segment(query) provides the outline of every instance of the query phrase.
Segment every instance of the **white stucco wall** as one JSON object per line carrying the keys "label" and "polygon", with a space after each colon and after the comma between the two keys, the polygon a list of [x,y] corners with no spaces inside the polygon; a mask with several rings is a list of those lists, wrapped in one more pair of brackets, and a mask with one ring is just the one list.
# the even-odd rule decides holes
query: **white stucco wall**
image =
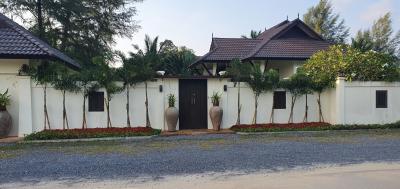
{"label": "white stucco wall", "polygon": [[[350,124],[379,124],[390,123],[395,122],[400,120],[400,82],[386,83],[388,82],[344,82],[343,85],[344,90],[342,94],[344,105],[341,109],[343,117],[343,123]],[[387,90],[388,94],[388,108],[376,108],[376,90]]]}
{"label": "white stucco wall", "polygon": [[13,126],[9,136],[17,136],[19,131],[18,129],[19,121],[19,115],[20,107],[19,109],[20,101],[19,95],[20,93],[20,89],[29,88],[31,86],[20,87],[21,83],[25,84],[19,80],[23,77],[17,76],[20,67],[24,64],[28,64],[30,60],[10,59],[0,59],[0,92],[3,93],[8,89],[11,96],[11,104],[7,108],[8,112],[12,115]]}
{"label": "white stucco wall", "polygon": [[[220,79],[215,78],[211,79],[208,79],[208,109],[212,106],[210,98],[214,91],[222,94],[220,105],[223,109],[224,113],[222,124],[222,128],[229,128],[236,123],[237,115],[237,94],[238,86],[234,87],[234,83],[229,81],[231,79]],[[241,83],[241,106],[242,104],[241,113],[241,124],[250,124],[252,121],[254,113],[254,96],[252,91],[246,83]],[[259,103],[257,117],[257,123],[269,123],[273,99],[273,91],[262,94],[259,98]],[[274,118],[275,123],[287,123],[289,118],[291,97],[289,92],[286,95],[286,109],[275,109]],[[318,121],[318,108],[316,100],[316,95],[308,95],[308,104],[309,108],[308,121],[313,122]],[[302,122],[304,117],[305,107],[305,95],[297,100],[294,109],[294,122]],[[322,107],[326,113],[330,107],[330,103]],[[212,128],[211,120],[208,117],[208,129]],[[223,88],[224,84],[228,87],[226,92],[224,92]]]}
{"label": "white stucco wall", "polygon": [[[342,80],[337,82],[336,87],[325,91],[321,96],[322,105],[325,121],[334,124],[353,124],[390,123],[400,120],[400,82],[395,83],[375,82],[346,82]],[[44,121],[43,110],[43,86],[37,86],[28,76],[17,76],[18,68],[29,60],[0,60],[0,91],[2,92],[8,88],[12,97],[12,104],[7,108],[13,117],[14,127],[10,135],[15,136],[23,136],[29,133],[42,130]],[[168,106],[168,94],[175,94],[177,101],[175,106],[179,109],[179,79],[168,78],[150,82],[148,91],[149,97],[149,108],[152,127],[165,130],[166,126],[164,116],[164,111]],[[236,123],[237,113],[237,93],[238,87],[228,79],[207,78],[208,110],[211,106],[211,98],[213,92],[219,92],[222,96],[220,105],[224,112],[222,128],[229,128]],[[145,124],[144,84],[139,84],[130,90],[130,113],[132,126],[141,126]],[[62,96],[61,92],[48,87],[48,108],[50,120],[53,129],[62,129]],[[83,98],[81,94],[68,93],[66,102],[69,122],[71,128],[80,128],[82,121],[82,106]],[[125,91],[114,96],[111,102],[111,119],[114,127],[126,127],[126,115],[125,108],[126,100]],[[254,98],[253,93],[246,83],[241,83],[241,102],[242,106],[241,119],[241,124],[248,124],[252,122],[254,110]],[[259,96],[258,123],[268,123],[270,117],[273,95],[272,91]],[[103,112],[87,112],[88,128],[106,127],[106,111]],[[275,123],[287,123],[290,111],[290,93],[286,94],[286,109],[275,110]],[[382,109],[375,108],[375,90],[388,90],[388,108]],[[308,95],[309,115],[309,122],[318,121],[318,107],[315,95]],[[294,110],[294,122],[302,122],[305,108],[305,96],[297,100]],[[208,116],[208,129],[212,128],[211,120]],[[159,85],[163,85],[163,92],[159,91]],[[224,91],[224,85],[227,85],[227,91]]]}
{"label": "white stucco wall", "polygon": [[[151,123],[153,128],[162,129],[166,127],[164,119],[164,111],[168,106],[168,94],[173,94],[178,98],[176,103],[177,107],[179,103],[178,90],[178,79],[159,79],[153,82],[148,82],[149,112]],[[140,84],[130,89],[130,110],[131,126],[145,126],[145,95],[144,84]],[[62,92],[49,87],[47,94],[49,118],[52,129],[62,129]],[[80,128],[82,123],[82,108],[83,98],[81,93],[68,93],[66,99],[66,106],[68,114],[69,123],[71,128]],[[123,92],[114,96],[111,101],[110,106],[111,120],[114,127],[126,127],[126,93],[124,90]],[[44,118],[43,105],[43,90],[42,86],[37,86],[33,84],[32,92],[33,104],[33,131],[39,131],[43,129]],[[106,111],[102,112],[87,112],[87,123],[89,128],[106,127],[107,116]],[[159,92],[159,86],[163,84],[163,92]],[[88,109],[88,104],[85,108]],[[100,91],[105,91],[101,89]]]}
{"label": "white stucco wall", "polygon": [[295,73],[296,72],[296,68],[304,64],[304,61],[290,60],[270,60],[266,62],[266,68],[267,70],[271,69],[275,69],[279,70],[279,74],[281,79],[284,78],[289,77]]}

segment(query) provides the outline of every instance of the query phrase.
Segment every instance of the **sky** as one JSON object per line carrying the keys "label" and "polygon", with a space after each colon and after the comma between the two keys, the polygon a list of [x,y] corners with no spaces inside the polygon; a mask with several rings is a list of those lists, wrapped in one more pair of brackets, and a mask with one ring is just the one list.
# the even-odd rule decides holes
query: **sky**
{"label": "sky", "polygon": [[[118,38],[115,48],[124,52],[133,51],[132,44],[136,44],[143,48],[145,33],[153,38],[159,36],[160,40],[169,39],[173,41],[176,46],[185,46],[194,50],[197,55],[203,55],[209,50],[212,34],[215,37],[239,37],[244,34],[248,34],[252,30],[263,30],[285,20],[288,15],[289,20],[296,19],[299,13],[301,19],[308,8],[318,3],[318,0],[145,0],[144,2],[137,4],[138,14],[136,19],[141,27],[134,35],[132,39],[124,38]],[[376,19],[390,11],[392,15],[393,26],[396,31],[400,30],[400,0],[331,0],[334,8],[334,12],[340,14],[341,18],[345,19],[346,26],[350,27],[351,37],[360,29],[368,29]]]}

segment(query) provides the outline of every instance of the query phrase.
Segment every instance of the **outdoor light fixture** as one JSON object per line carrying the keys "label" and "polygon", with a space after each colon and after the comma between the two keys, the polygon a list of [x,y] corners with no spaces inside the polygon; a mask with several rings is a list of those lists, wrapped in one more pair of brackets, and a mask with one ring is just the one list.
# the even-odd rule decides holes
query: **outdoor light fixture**
{"label": "outdoor light fixture", "polygon": [[163,85],[159,85],[159,92],[163,92]]}
{"label": "outdoor light fixture", "polygon": [[223,88],[226,93],[227,90],[227,85],[224,85]]}
{"label": "outdoor light fixture", "polygon": [[164,76],[165,72],[166,71],[157,71],[157,73],[156,71],[157,75]]}
{"label": "outdoor light fixture", "polygon": [[226,71],[221,71],[218,73],[220,76],[224,76],[226,73]]}

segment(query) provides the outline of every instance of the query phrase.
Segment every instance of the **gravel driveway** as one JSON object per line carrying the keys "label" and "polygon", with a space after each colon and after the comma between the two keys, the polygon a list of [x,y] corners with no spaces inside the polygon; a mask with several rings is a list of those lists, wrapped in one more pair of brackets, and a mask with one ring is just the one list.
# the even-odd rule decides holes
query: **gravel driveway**
{"label": "gravel driveway", "polygon": [[93,179],[118,179],[142,177],[148,177],[155,179],[168,175],[195,174],[210,172],[225,172],[230,171],[253,172],[263,170],[277,171],[301,166],[306,167],[321,164],[348,164],[368,162],[391,162],[400,161],[400,130],[386,130],[382,131],[363,131],[349,132],[345,131],[299,134],[241,135],[228,134],[224,135],[182,136],[166,137],[160,137],[138,141],[79,142],[75,143],[41,144],[22,144],[0,145],[0,183],[23,182],[33,182],[45,180]]}

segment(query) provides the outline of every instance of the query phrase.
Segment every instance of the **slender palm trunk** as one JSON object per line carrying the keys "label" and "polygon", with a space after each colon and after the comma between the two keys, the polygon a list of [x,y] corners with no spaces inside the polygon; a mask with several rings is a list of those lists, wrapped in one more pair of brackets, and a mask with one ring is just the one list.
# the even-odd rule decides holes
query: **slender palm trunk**
{"label": "slender palm trunk", "polygon": [[253,118],[252,124],[257,124],[257,113],[258,103],[258,99],[259,95],[256,95],[254,96],[255,100],[255,105],[254,103],[255,107]]}
{"label": "slender palm trunk", "polygon": [[112,128],[112,125],[110,115],[110,98],[108,92],[107,94],[107,98],[106,96],[105,102],[107,113],[107,128]]}
{"label": "slender palm trunk", "polygon": [[294,107],[297,97],[298,96],[292,96],[291,99],[291,105],[290,114],[289,118],[288,123],[293,123],[293,113]]}
{"label": "slender palm trunk", "polygon": [[51,128],[48,114],[47,105],[47,85],[45,84],[43,89],[44,91],[44,96],[43,94],[44,100],[44,130],[46,130],[48,126],[49,131]]}
{"label": "slender palm trunk", "polygon": [[66,99],[66,91],[64,90],[62,91],[63,95],[63,130],[68,129],[69,129],[69,125],[67,115],[66,107],[65,103]]}
{"label": "slender palm trunk", "polygon": [[126,105],[127,119],[127,127],[131,127],[130,114],[130,96],[129,85],[126,85],[126,95],[127,101]]}
{"label": "slender palm trunk", "polygon": [[237,111],[238,113],[237,118],[236,125],[240,125],[240,115],[241,111],[240,96],[240,82],[238,82],[238,94],[237,98],[238,96],[237,103]]}
{"label": "slender palm trunk", "polygon": [[147,83],[146,81],[145,84],[145,98],[146,114],[146,127],[151,127],[150,119],[149,117],[149,113],[148,98]]}
{"label": "slender palm trunk", "polygon": [[319,122],[324,122],[324,119],[322,110],[321,97],[321,93],[318,93],[317,104],[318,102],[319,114]]}
{"label": "slender palm trunk", "polygon": [[274,101],[273,99],[272,105],[270,117],[270,123],[272,123],[273,125],[274,121],[274,109],[275,111],[274,105]]}
{"label": "slender palm trunk", "polygon": [[87,96],[86,94],[88,93],[84,93],[83,98],[82,114],[83,118],[82,123],[82,129],[86,129],[87,128],[86,113],[86,102]]}
{"label": "slender palm trunk", "polygon": [[305,98],[306,101],[305,106],[305,113],[304,117],[303,122],[308,122],[308,108],[309,110],[308,103],[308,96],[306,93]]}

